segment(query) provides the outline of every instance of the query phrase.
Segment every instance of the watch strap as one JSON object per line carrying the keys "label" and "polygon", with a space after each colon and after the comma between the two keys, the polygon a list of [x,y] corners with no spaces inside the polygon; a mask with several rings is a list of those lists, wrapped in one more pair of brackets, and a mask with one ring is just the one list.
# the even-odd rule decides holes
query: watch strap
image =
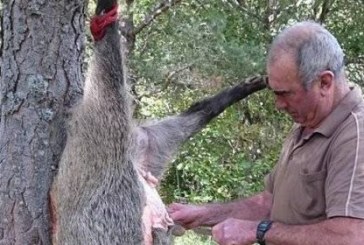
{"label": "watch strap", "polygon": [[261,245],[265,245],[265,235],[267,231],[271,228],[273,221],[269,220],[263,220],[258,224],[256,234],[257,243]]}

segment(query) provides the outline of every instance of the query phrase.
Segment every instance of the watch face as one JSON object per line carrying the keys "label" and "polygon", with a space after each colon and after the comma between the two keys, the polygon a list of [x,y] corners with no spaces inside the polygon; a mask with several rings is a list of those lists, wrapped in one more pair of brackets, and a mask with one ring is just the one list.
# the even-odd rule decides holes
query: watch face
{"label": "watch face", "polygon": [[257,228],[257,231],[256,236],[258,244],[265,244],[264,240],[265,233],[271,228],[272,222],[273,221],[268,220],[264,220],[260,222]]}
{"label": "watch face", "polygon": [[258,225],[258,229],[261,231],[265,231],[269,229],[271,225],[272,221],[263,221]]}

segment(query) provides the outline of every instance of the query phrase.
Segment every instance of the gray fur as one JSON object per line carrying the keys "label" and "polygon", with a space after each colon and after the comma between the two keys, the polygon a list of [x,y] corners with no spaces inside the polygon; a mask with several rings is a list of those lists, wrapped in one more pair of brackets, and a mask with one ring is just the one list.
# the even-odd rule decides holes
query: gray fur
{"label": "gray fur", "polygon": [[180,146],[196,131],[201,128],[199,122],[201,115],[198,113],[185,116],[172,116],[160,121],[149,122],[134,129],[133,132],[133,137],[136,141],[134,147],[135,151],[131,154],[135,157],[135,163],[139,165],[144,170],[152,173],[156,178],[161,179],[164,172],[168,164],[174,156]]}
{"label": "gray fur", "polygon": [[144,124],[134,129],[132,134],[134,142],[132,145],[132,153],[136,164],[145,170],[150,172],[159,179],[161,179],[164,171],[172,158],[176,153],[180,146],[192,136],[204,128],[212,119],[216,117],[231,105],[253,93],[266,87],[266,77],[251,77],[232,87],[224,90],[215,95],[197,102],[189,107],[187,110],[178,115],[165,118],[166,119],[152,121]]}
{"label": "gray fur", "polygon": [[[192,105],[189,109],[179,115],[148,123],[137,127],[133,127],[131,115],[130,98],[127,87],[117,22],[107,28],[105,38],[95,43],[95,51],[86,81],[83,99],[79,105],[74,110],[66,145],[60,162],[58,174],[54,181],[51,192],[51,203],[55,208],[56,224],[54,238],[54,243],[73,245],[78,244],[102,244],[140,245],[144,244],[142,219],[143,209],[146,204],[146,194],[138,175],[138,169],[150,172],[160,180],[169,161],[177,151],[179,146],[194,134],[203,128],[210,120],[218,115],[229,106],[250,94],[265,87],[265,80],[253,78],[247,83],[239,84],[216,95]],[[167,231],[163,229],[153,229],[153,245],[166,245],[171,244],[171,238],[172,228]],[[112,6],[113,1],[98,1],[98,9],[100,13]]]}
{"label": "gray fur", "polygon": [[113,24],[107,31],[106,36],[100,41],[95,43],[95,52],[85,86],[85,94],[80,104],[74,111],[66,146],[61,159],[58,174],[54,182],[52,193],[54,193],[58,219],[56,241],[60,244],[143,244],[143,232],[141,219],[144,193],[138,180],[137,173],[131,159],[127,153],[130,146],[131,119],[130,100],[124,77],[120,41],[120,37],[117,31],[117,24]]}

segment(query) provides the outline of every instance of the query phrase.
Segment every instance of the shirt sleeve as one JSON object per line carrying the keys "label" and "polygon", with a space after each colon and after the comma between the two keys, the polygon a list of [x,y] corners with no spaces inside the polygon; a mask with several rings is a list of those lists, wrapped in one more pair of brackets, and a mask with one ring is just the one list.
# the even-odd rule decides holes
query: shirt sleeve
{"label": "shirt sleeve", "polygon": [[364,219],[364,125],[363,120],[359,120],[354,113],[353,116],[353,120],[342,129],[333,143],[329,161],[327,168],[327,176],[325,185],[326,211],[327,218],[338,216],[342,216],[360,218]]}
{"label": "shirt sleeve", "polygon": [[274,179],[276,170],[278,164],[276,164],[270,173],[267,174],[264,179],[265,190],[272,194],[273,194],[274,183]]}

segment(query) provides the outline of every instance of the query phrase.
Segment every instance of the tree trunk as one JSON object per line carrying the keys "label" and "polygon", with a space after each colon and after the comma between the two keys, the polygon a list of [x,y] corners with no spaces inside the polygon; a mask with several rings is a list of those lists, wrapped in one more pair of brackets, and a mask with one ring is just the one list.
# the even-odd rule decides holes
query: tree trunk
{"label": "tree trunk", "polygon": [[83,74],[82,70],[84,47],[84,0],[4,0],[3,5],[3,15],[2,28],[3,34],[0,69],[1,78],[0,82],[1,88],[0,99],[1,107],[0,136],[0,244],[50,244],[49,228],[48,191],[58,163],[65,141],[65,113],[77,100],[82,92]]}

